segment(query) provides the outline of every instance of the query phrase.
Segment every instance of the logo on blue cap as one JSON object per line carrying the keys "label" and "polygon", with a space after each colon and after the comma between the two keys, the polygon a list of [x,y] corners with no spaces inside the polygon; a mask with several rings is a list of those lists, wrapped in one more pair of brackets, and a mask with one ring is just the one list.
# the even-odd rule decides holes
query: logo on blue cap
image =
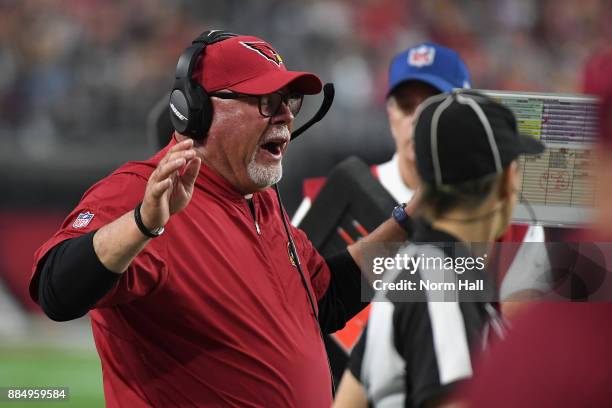
{"label": "logo on blue cap", "polygon": [[433,64],[435,57],[435,53],[436,49],[434,47],[425,45],[420,46],[409,50],[408,59],[408,64],[417,67],[421,67]]}
{"label": "logo on blue cap", "polygon": [[470,76],[467,67],[456,51],[433,43],[422,43],[410,48],[395,56],[390,65],[388,95],[392,92],[397,86],[406,81],[412,80],[427,83],[442,92],[449,92],[454,88],[470,88]]}

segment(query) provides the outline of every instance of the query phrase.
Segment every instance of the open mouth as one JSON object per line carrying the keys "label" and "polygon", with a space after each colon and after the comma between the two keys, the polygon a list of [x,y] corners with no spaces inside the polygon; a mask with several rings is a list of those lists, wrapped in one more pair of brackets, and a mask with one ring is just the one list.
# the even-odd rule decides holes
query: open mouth
{"label": "open mouth", "polygon": [[273,157],[277,158],[281,156],[284,148],[287,142],[286,140],[282,139],[279,139],[275,140],[271,140],[265,143],[260,146],[261,148],[262,149],[270,153]]}

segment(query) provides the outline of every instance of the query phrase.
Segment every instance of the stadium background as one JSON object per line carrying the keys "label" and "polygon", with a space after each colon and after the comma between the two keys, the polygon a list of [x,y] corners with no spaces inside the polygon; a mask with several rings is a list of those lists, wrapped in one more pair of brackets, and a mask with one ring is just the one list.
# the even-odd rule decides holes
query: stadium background
{"label": "stadium background", "polygon": [[[336,163],[354,153],[371,163],[388,160],[394,148],[386,123],[384,104],[387,65],[393,54],[418,41],[431,40],[458,50],[470,68],[476,88],[530,91],[577,92],[580,69],[586,58],[612,36],[612,3],[608,0],[486,0],[482,1],[316,0],[222,0],[204,1],[122,0],[0,0],[0,202],[0,386],[69,386],[72,406],[101,406],[103,402],[100,367],[86,319],[60,324],[44,319],[26,295],[33,251],[53,232],[87,187],[126,160],[145,158],[156,149],[153,108],[164,98],[173,80],[174,67],[182,49],[202,30],[214,28],[257,35],[271,42],[291,69],[311,70],[336,86],[336,100],[326,119],[293,144],[285,159],[285,174],[281,187],[290,214],[299,205],[302,178],[323,175]],[[312,115],[320,100],[312,96],[303,111],[297,125]]]}

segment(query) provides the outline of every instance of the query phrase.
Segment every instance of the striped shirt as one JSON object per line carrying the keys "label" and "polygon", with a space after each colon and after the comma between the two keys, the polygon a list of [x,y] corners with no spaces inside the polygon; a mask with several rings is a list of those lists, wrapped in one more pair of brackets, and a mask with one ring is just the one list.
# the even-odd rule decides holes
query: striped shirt
{"label": "striped shirt", "polygon": [[[370,402],[377,408],[402,407],[419,407],[429,401],[445,397],[458,381],[471,377],[474,352],[486,345],[485,332],[500,330],[501,323],[493,306],[488,302],[439,301],[444,292],[417,291],[415,298],[409,299],[394,292],[378,292],[372,306],[367,326],[351,355],[349,367],[354,376],[363,384]],[[432,229],[430,225],[423,222],[417,222],[414,241],[401,249],[399,253],[410,256],[425,253],[429,256],[456,257],[467,254],[467,249],[457,242],[456,238],[444,232]],[[398,282],[405,279],[420,280],[424,276],[420,269],[414,276],[405,271],[388,271],[384,280]],[[490,282],[485,271],[471,271],[470,278]],[[428,279],[433,271],[427,270]],[[494,287],[489,282],[484,287]],[[468,278],[465,273],[461,279]]]}

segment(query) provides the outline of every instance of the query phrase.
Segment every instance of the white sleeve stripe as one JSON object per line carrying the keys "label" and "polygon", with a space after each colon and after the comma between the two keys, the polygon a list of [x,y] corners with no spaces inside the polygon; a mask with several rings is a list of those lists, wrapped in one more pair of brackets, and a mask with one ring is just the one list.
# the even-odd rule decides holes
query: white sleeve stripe
{"label": "white sleeve stripe", "polygon": [[440,385],[443,385],[451,383],[460,379],[472,376],[472,368],[467,336],[463,316],[461,312],[459,303],[455,302],[428,302],[428,308],[432,331],[433,342],[438,368]]}

